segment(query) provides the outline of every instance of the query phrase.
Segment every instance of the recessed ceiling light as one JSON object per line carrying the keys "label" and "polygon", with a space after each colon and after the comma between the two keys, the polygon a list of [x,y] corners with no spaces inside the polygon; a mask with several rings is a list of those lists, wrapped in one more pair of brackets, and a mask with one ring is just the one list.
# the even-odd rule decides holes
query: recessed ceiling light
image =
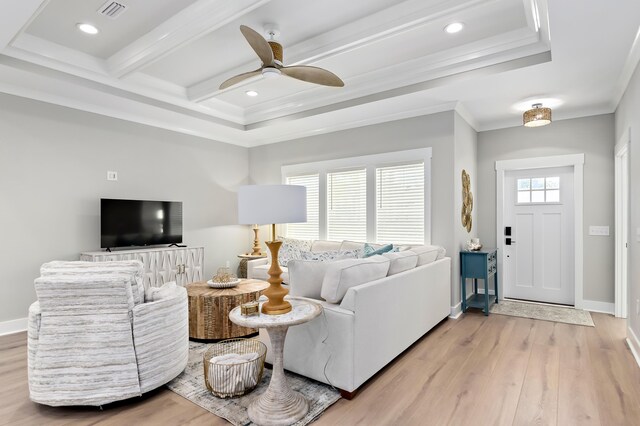
{"label": "recessed ceiling light", "polygon": [[447,25],[444,29],[446,33],[452,34],[460,32],[464,27],[464,24],[460,22],[455,22]]}
{"label": "recessed ceiling light", "polygon": [[99,33],[99,30],[93,25],[86,23],[77,23],[76,25],[79,30],[87,34],[94,35]]}
{"label": "recessed ceiling light", "polygon": [[246,95],[252,97],[258,96],[258,92],[253,90],[248,90],[250,91],[246,91]]}

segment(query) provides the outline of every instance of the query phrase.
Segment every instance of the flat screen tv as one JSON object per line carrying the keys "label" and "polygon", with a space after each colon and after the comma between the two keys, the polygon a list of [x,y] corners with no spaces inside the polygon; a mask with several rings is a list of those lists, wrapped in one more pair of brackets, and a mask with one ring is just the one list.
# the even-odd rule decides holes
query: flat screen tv
{"label": "flat screen tv", "polygon": [[182,202],[114,199],[100,199],[101,248],[107,248],[169,244],[178,244],[182,242],[183,221],[182,216]]}

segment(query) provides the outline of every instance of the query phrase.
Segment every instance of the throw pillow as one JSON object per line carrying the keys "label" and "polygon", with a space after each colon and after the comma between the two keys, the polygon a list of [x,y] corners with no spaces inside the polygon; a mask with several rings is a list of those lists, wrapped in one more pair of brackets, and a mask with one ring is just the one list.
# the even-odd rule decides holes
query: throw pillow
{"label": "throw pillow", "polygon": [[363,257],[367,258],[368,257],[376,255],[380,255],[384,253],[389,252],[393,250],[393,244],[388,244],[376,249],[371,245],[369,243],[365,243],[364,248],[364,252]]}
{"label": "throw pillow", "polygon": [[418,255],[418,259],[417,266],[421,266],[443,258],[447,252],[443,247],[430,245],[423,245],[421,246],[416,246],[412,247],[410,251],[414,252]]}
{"label": "throw pillow", "polygon": [[390,260],[382,256],[373,256],[365,259],[350,259],[338,260],[330,263],[323,280],[321,292],[321,297],[330,303],[340,303],[347,292],[349,288],[386,277],[390,264]]}
{"label": "throw pillow", "polygon": [[295,260],[288,263],[289,285],[289,296],[306,297],[314,299],[320,299],[323,280],[327,270],[334,262],[332,261],[319,261]]}
{"label": "throw pillow", "polygon": [[163,286],[159,287],[150,287],[145,290],[145,302],[150,302],[157,301],[169,298],[173,295],[177,286],[175,282],[166,282]]}
{"label": "throw pillow", "polygon": [[390,260],[390,265],[388,273],[388,276],[394,275],[414,268],[416,267],[418,260],[418,256],[416,253],[409,251],[404,251],[400,252],[387,252],[382,255]]}
{"label": "throw pillow", "polygon": [[[300,253],[303,251],[309,251],[311,248],[312,240],[301,240],[282,237],[278,237],[278,240],[283,241],[278,254],[279,265],[283,267],[287,267],[289,261],[292,260],[301,259]],[[271,264],[271,254],[270,251],[267,252],[268,264]]]}
{"label": "throw pillow", "polygon": [[319,252],[305,251],[300,251],[300,260],[315,261],[328,261],[340,259],[352,258],[356,258],[360,257],[361,250],[355,249],[353,250],[339,250]]}

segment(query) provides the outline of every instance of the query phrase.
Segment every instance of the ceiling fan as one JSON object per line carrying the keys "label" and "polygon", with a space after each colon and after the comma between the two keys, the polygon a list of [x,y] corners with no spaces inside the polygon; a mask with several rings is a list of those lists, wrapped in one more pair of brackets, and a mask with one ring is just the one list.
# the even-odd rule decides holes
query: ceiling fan
{"label": "ceiling fan", "polygon": [[[326,86],[339,87],[343,87],[344,83],[338,76],[327,70],[317,67],[300,65],[287,67],[283,65],[283,49],[281,44],[273,40],[268,41],[257,32],[247,26],[241,25],[240,30],[245,38],[262,62],[261,67],[256,70],[240,74],[230,78],[223,82],[220,86],[220,90],[230,87],[237,84],[246,79],[262,74],[265,78],[276,77],[282,74],[293,78],[307,82]],[[276,34],[273,30],[268,33],[273,37]]]}

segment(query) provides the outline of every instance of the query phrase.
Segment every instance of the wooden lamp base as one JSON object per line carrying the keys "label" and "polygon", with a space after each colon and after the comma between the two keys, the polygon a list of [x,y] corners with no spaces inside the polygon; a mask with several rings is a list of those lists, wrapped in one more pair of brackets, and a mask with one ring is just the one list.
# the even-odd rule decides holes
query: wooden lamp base
{"label": "wooden lamp base", "polygon": [[251,255],[256,256],[261,256],[262,254],[261,246],[260,246],[258,233],[259,235],[259,229],[258,225],[254,225],[253,229],[254,235],[254,244],[253,246]]}
{"label": "wooden lamp base", "polygon": [[272,262],[268,272],[270,277],[267,281],[269,282],[270,286],[263,293],[269,300],[262,305],[262,313],[270,315],[279,315],[287,313],[292,310],[291,304],[283,299],[288,294],[288,290],[282,287],[282,280],[281,276],[282,272],[278,262],[278,253],[282,243],[281,241],[268,241],[266,243],[271,253]]}

